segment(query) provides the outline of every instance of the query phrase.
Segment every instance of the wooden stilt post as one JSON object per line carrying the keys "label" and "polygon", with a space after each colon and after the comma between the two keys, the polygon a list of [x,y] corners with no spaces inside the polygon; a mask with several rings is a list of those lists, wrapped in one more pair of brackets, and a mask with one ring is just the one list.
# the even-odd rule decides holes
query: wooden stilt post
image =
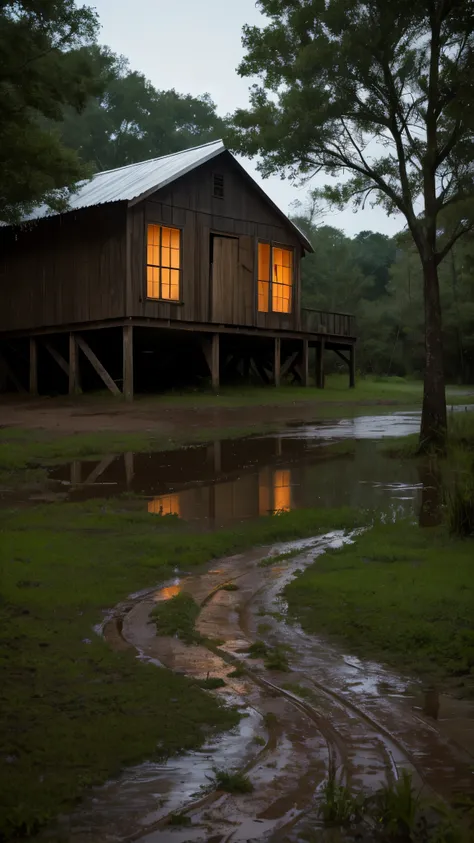
{"label": "wooden stilt post", "polygon": [[123,395],[127,401],[132,401],[134,394],[134,372],[133,349],[133,325],[127,325],[123,327]]}
{"label": "wooden stilt post", "polygon": [[302,362],[301,366],[302,370],[302,385],[306,388],[309,384],[309,344],[307,339],[303,339],[302,358]]}
{"label": "wooden stilt post", "polygon": [[79,352],[79,351],[74,333],[69,333],[69,394],[72,395],[78,394],[81,390],[80,383]]}
{"label": "wooden stilt post", "polygon": [[324,358],[325,340],[321,339],[320,343],[317,344],[316,349],[316,384],[317,388],[324,389]]}
{"label": "wooden stilt post", "polygon": [[220,359],[219,338],[219,334],[212,334],[211,351],[211,371],[212,389],[218,389],[220,385]]}
{"label": "wooden stilt post", "polygon": [[218,440],[213,443],[214,473],[216,474],[220,474],[222,469],[221,452],[221,442]]}
{"label": "wooden stilt post", "polygon": [[29,391],[31,395],[38,395],[38,347],[36,338],[30,336],[29,345]]}
{"label": "wooden stilt post", "polygon": [[281,358],[281,340],[278,336],[274,340],[274,384],[276,387],[280,386]]}
{"label": "wooden stilt post", "polygon": [[355,345],[351,345],[350,350],[349,372],[350,380],[349,384],[350,388],[355,388]]}

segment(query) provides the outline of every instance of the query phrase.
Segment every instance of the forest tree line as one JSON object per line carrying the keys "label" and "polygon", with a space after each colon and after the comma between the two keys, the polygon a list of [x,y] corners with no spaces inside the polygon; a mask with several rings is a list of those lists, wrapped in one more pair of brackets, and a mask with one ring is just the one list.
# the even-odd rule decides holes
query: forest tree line
{"label": "forest tree line", "polygon": [[[313,223],[302,216],[295,219],[306,232],[314,248],[314,254],[307,255],[302,263],[303,307],[352,313],[356,315],[358,340],[357,351],[357,367],[361,373],[419,378],[423,376],[425,350],[424,333],[423,280],[421,266],[410,235],[402,234],[391,237],[372,231],[363,231],[351,238],[342,231],[329,225]],[[466,237],[455,244],[439,271],[443,314],[443,341],[446,379],[453,383],[474,383],[474,238]],[[328,355],[328,365],[338,366],[337,360]]]}
{"label": "forest tree line", "polygon": [[[438,273],[442,306],[445,375],[451,381],[474,382],[474,243],[471,198],[473,137],[468,119],[473,101],[471,0],[461,3],[458,11],[436,0],[437,20],[420,7],[419,12],[380,0],[354,5],[350,28],[353,39],[360,30],[362,52],[355,51],[342,35],[349,24],[345,5],[333,0],[324,14],[315,3],[309,64],[296,65],[305,55],[308,21],[286,0],[258,2],[273,24],[267,29],[244,28],[244,42],[249,54],[238,70],[243,77],[258,71],[265,84],[251,95],[251,111],[242,111],[227,120],[218,115],[210,95],[193,96],[156,88],[123,58],[97,42],[99,23],[95,11],[66,0],[51,4],[46,0],[4,2],[0,11],[0,44],[3,60],[0,75],[0,220],[16,223],[37,203],[46,202],[53,211],[67,209],[68,187],[96,172],[170,153],[228,135],[232,147],[252,156],[261,151],[261,131],[271,131],[261,169],[269,173],[289,166],[307,172],[313,154],[325,171],[354,168],[355,180],[322,192],[326,201],[340,206],[358,202],[375,190],[383,207],[402,209],[411,232],[392,238],[366,230],[350,239],[341,230],[298,216],[316,250],[303,261],[303,306],[354,313],[357,317],[358,367],[364,373],[422,376],[428,360],[441,359],[436,326],[436,295],[430,300],[433,353],[425,356],[424,266],[425,290],[436,291]],[[338,91],[345,90],[336,114],[323,117],[322,102],[314,100],[313,80],[326,84],[311,50],[319,41],[340,58]],[[388,93],[377,89],[375,100],[357,100],[363,70],[369,91],[378,76],[370,63],[355,73],[344,69],[348,60],[356,66],[366,48],[367,14],[385,50],[376,59],[394,83]],[[438,87],[426,92],[423,81],[430,53],[429,42],[421,42],[416,57],[410,39],[437,26],[445,56],[437,60]],[[428,95],[438,97],[438,139],[431,149],[409,132],[403,110],[424,129],[424,104]],[[361,143],[369,125],[375,136],[388,131],[399,151],[380,159],[378,165],[360,164]],[[424,190],[419,172],[427,172],[436,187],[435,169],[444,186],[431,214],[414,216],[413,201]],[[443,425],[443,386],[437,373],[424,397],[437,395],[430,410],[434,427]],[[278,104],[267,97],[265,86],[283,83],[286,93]],[[347,132],[347,119],[354,120],[354,131],[340,148],[337,120]],[[306,94],[311,96],[313,122],[307,122]],[[408,88],[420,96],[411,107],[406,98]],[[328,13],[324,25],[335,32],[329,42],[320,18]],[[403,196],[397,192],[401,161]],[[294,128],[290,143],[285,120]],[[449,50],[460,49],[454,64]],[[268,127],[281,122],[279,134]],[[354,97],[361,113],[353,113]],[[352,143],[354,160],[347,157]],[[333,133],[328,147],[326,131]]]}

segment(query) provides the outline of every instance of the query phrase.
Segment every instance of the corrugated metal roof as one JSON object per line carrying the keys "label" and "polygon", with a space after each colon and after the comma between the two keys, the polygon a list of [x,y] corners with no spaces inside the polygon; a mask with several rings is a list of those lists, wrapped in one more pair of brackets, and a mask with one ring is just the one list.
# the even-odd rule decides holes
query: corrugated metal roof
{"label": "corrugated metal roof", "polygon": [[[157,158],[98,173],[89,180],[78,185],[76,192],[70,195],[68,202],[68,212],[98,205],[122,201],[134,204],[155,191],[165,186],[224,152],[226,148],[222,140],[209,143]],[[246,176],[253,182],[254,186],[295,231],[308,250],[313,251],[311,244],[304,234],[268,196],[249,174],[245,171]],[[35,220],[55,215],[47,205],[41,205],[25,218],[24,222]]]}
{"label": "corrugated metal roof", "polygon": [[[69,211],[112,202],[137,200],[144,197],[149,193],[161,188],[211,159],[225,150],[223,142],[219,140],[201,146],[153,159],[98,173],[89,180],[79,185],[77,191],[68,199]],[[35,209],[27,219],[31,220],[40,218],[52,213],[45,204]]]}

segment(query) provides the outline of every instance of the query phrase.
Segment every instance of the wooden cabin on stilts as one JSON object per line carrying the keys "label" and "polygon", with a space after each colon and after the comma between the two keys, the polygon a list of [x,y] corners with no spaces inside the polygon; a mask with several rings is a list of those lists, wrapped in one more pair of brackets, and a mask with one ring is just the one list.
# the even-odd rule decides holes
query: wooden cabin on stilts
{"label": "wooden cabin on stilts", "polygon": [[252,376],[278,386],[288,376],[308,386],[310,361],[314,357],[316,387],[323,388],[325,352],[334,351],[348,366],[350,387],[355,383],[355,326],[353,315],[308,310],[301,307],[300,260],[313,248],[303,232],[278,208],[220,141],[95,175],[72,195],[67,212],[55,215],[40,207],[19,226],[0,226],[0,389],[42,394],[77,393],[105,386],[113,393],[131,400],[135,391],[156,391],[210,377],[215,390],[223,382]]}

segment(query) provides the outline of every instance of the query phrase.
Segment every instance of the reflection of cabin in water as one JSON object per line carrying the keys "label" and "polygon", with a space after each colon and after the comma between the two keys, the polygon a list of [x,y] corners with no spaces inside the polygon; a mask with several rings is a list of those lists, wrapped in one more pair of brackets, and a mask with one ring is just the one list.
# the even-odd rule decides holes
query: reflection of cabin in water
{"label": "reflection of cabin in water", "polygon": [[215,388],[222,380],[253,376],[277,384],[286,376],[308,384],[309,348],[316,348],[316,384],[324,386],[323,361],[325,349],[334,350],[348,365],[353,386],[355,331],[352,315],[307,310],[301,307],[300,261],[312,248],[306,236],[278,208],[219,141],[207,145],[95,175],[92,180],[79,187],[67,212],[49,216],[39,208],[24,225],[0,227],[0,357],[3,387],[46,393],[87,390],[105,385],[113,392],[131,398],[135,390],[153,390],[210,375]]}

